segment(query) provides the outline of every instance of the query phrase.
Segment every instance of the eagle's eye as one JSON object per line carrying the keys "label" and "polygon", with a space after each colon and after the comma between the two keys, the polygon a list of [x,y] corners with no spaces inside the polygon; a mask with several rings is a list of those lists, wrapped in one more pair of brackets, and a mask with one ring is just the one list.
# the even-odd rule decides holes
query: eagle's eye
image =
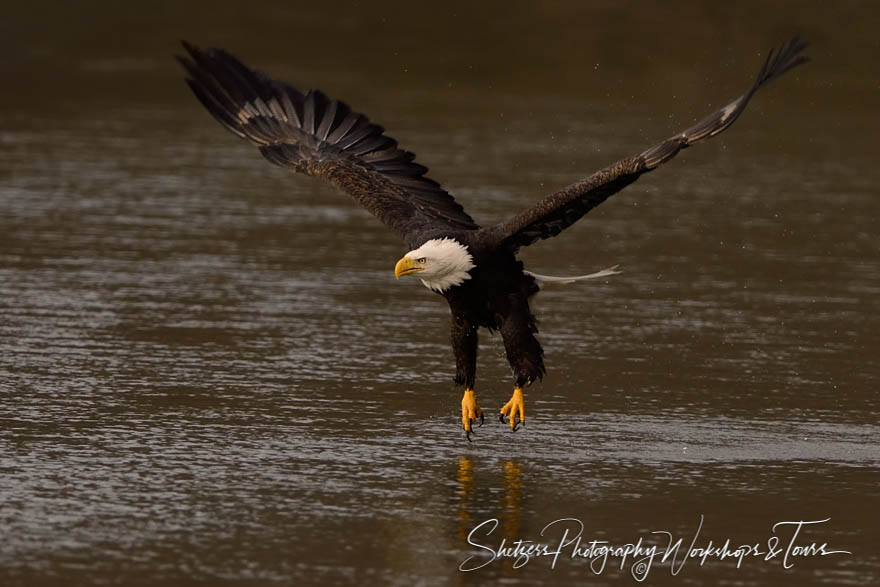
{"label": "eagle's eye", "polygon": [[426,258],[422,257],[423,258],[418,258],[417,261],[418,263],[423,264],[426,262]]}

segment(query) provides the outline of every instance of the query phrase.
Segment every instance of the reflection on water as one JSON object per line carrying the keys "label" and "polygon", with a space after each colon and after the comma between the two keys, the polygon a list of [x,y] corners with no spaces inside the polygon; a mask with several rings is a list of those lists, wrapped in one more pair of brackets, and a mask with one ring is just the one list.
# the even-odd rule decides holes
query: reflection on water
{"label": "reflection on water", "polygon": [[[466,536],[485,520],[499,520],[492,542],[536,538],[553,519],[577,518],[591,537],[621,544],[660,530],[690,537],[704,515],[704,537],[764,541],[777,521],[832,519],[804,536],[854,555],[800,559],[792,570],[770,563],[711,561],[671,577],[667,566],[651,572],[651,584],[872,584],[880,580],[880,534],[869,518],[877,505],[880,258],[877,247],[876,87],[867,83],[860,30],[875,31],[869,19],[852,19],[846,46],[820,32],[839,15],[782,4],[767,8],[760,25],[736,6],[694,9],[671,22],[664,9],[523,4],[470,21],[483,7],[455,9],[349,7],[331,44],[324,9],[278,3],[242,18],[222,2],[137,15],[103,3],[100,15],[59,7],[50,20],[24,3],[10,14],[25,24],[3,37],[16,45],[0,68],[24,90],[0,92],[0,580],[3,585],[246,583],[317,584],[607,584],[630,578],[617,568],[595,575],[578,560],[550,567],[539,559],[518,570],[506,558],[471,574],[455,570],[474,550]],[[521,252],[528,267],[542,274],[579,274],[620,263],[625,273],[603,282],[546,290],[535,301],[550,374],[528,391],[530,425],[514,435],[490,417],[469,445],[458,427],[446,304],[416,283],[394,282],[392,269],[403,248],[383,226],[326,186],[275,169],[215,125],[192,99],[168,55],[181,37],[227,45],[262,68],[323,87],[375,115],[478,219],[499,220],[545,193],[672,132],[738,90],[791,17],[815,43],[812,64],[769,88],[728,134],[638,182],[560,237]],[[488,415],[510,396],[509,372],[499,339],[484,335],[477,390]],[[672,46],[655,22],[713,34]],[[632,38],[665,50],[646,52]]]}
{"label": "reflection on water", "polygon": [[[513,460],[508,460],[501,463],[503,485],[503,493],[496,507],[491,509],[498,518],[475,519],[473,513],[476,509],[474,502],[474,480],[473,461],[470,457],[462,456],[458,461],[456,480],[458,484],[457,497],[458,540],[463,545],[473,544],[484,532],[479,530],[485,528],[491,533],[499,534],[495,530],[500,527],[500,535],[496,539],[512,544],[522,539],[521,530],[521,504],[523,489],[522,468]],[[475,569],[485,562],[475,556],[469,560],[466,555],[462,560],[459,569]],[[509,572],[516,570],[512,565],[504,569],[507,576],[514,576]]]}
{"label": "reflection on water", "polygon": [[458,468],[456,478],[458,485],[457,498],[457,517],[459,521],[458,534],[459,542],[466,543],[467,536],[475,525],[471,512],[473,493],[473,462],[468,456],[461,456],[458,461]]}

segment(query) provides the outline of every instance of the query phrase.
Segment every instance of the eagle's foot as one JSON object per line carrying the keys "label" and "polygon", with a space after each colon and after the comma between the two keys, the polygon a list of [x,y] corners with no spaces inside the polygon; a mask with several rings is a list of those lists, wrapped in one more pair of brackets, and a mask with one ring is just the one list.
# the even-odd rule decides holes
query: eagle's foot
{"label": "eagle's foot", "polygon": [[517,416],[519,419],[519,423],[524,426],[524,400],[522,387],[515,388],[511,399],[500,409],[500,421],[505,424],[505,417],[509,417],[509,424],[512,431],[518,430]]}
{"label": "eagle's foot", "polygon": [[484,418],[481,408],[477,405],[475,397],[475,391],[472,389],[466,389],[461,401],[462,417],[462,424],[469,441],[472,430],[472,426],[478,417],[480,422],[479,426],[483,426]]}

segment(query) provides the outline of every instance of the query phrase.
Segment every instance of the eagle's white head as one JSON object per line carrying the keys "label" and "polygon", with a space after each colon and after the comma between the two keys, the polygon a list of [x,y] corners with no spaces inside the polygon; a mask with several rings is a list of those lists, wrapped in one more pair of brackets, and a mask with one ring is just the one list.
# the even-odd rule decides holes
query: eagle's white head
{"label": "eagle's white head", "polygon": [[460,284],[471,278],[469,271],[475,267],[473,259],[466,246],[451,238],[431,239],[418,248],[407,253],[395,266],[395,276],[398,278],[404,275],[418,274],[423,284],[430,289],[441,292]]}

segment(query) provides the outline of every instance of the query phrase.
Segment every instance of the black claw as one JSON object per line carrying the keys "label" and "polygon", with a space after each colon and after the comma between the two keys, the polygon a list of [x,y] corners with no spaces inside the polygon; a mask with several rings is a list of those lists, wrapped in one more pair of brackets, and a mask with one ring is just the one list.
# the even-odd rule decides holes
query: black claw
{"label": "black claw", "polygon": [[481,411],[480,416],[480,422],[479,427],[482,427],[484,423],[484,417]]}
{"label": "black claw", "polygon": [[472,443],[471,435],[474,434],[475,436],[475,432],[472,428],[474,422],[473,418],[469,420],[469,425],[471,426],[471,429],[466,429],[466,436],[468,441]]}
{"label": "black claw", "polygon": [[504,414],[502,413],[499,418],[501,423],[503,424],[505,423]]}
{"label": "black claw", "polygon": [[512,430],[514,432],[516,432],[520,426],[521,424],[522,423],[517,423]]}

